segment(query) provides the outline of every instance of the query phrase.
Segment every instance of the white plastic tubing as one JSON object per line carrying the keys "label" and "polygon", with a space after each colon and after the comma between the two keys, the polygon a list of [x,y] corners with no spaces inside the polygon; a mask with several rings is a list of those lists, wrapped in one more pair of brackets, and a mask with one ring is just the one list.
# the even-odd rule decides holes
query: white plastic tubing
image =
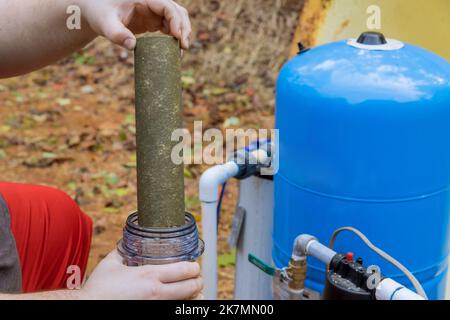
{"label": "white plastic tubing", "polygon": [[[312,256],[327,265],[329,265],[332,259],[338,253],[318,242],[316,238],[310,235],[302,234],[295,239],[294,245],[293,256]],[[412,291],[390,278],[385,278],[380,282],[376,288],[375,294],[377,300],[424,300],[424,297]]]}
{"label": "white plastic tubing", "polygon": [[204,284],[204,289],[203,294],[206,299],[213,300],[217,298],[217,208],[219,197],[219,186],[231,178],[237,175],[239,171],[239,167],[233,160],[222,165],[218,165],[208,169],[201,175],[199,186],[199,198],[201,202],[202,210],[202,220],[203,240],[205,244],[205,250],[202,259],[202,273]]}
{"label": "white plastic tubing", "polygon": [[380,282],[376,288],[375,296],[377,300],[424,300],[424,298],[418,294],[407,288],[390,278],[386,278]]}

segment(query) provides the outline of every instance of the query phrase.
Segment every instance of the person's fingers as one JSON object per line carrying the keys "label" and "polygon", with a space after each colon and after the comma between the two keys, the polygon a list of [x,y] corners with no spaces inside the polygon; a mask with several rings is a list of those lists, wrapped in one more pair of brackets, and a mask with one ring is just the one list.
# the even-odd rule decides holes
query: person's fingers
{"label": "person's fingers", "polygon": [[189,48],[189,44],[191,32],[192,30],[188,11],[183,7],[177,4],[175,4],[178,10],[181,17],[181,44],[182,48],[187,49]]}
{"label": "person's fingers", "polygon": [[178,262],[180,263],[169,264],[162,267],[158,271],[158,277],[160,281],[164,283],[168,283],[190,279],[198,277],[200,274],[200,268],[198,263],[194,262]]}
{"label": "person's fingers", "polygon": [[161,26],[160,31],[166,34],[169,34],[170,32],[170,28],[168,23],[167,20],[163,19],[162,22]]}
{"label": "person's fingers", "polygon": [[102,19],[100,22],[101,29],[104,36],[114,43],[119,45],[129,50],[134,50],[136,43],[136,39],[134,35],[120,20],[118,16],[114,14],[110,14]]}
{"label": "person's fingers", "polygon": [[123,259],[117,250],[118,249],[115,249],[111,251],[104,259],[105,260],[113,262],[119,265],[123,265]]}
{"label": "person's fingers", "polygon": [[200,276],[197,278],[192,279],[171,283],[167,283],[162,285],[161,290],[161,297],[164,299],[168,298],[177,300],[188,299],[192,297],[196,296],[202,291],[203,287],[203,282]]}
{"label": "person's fingers", "polygon": [[181,16],[176,6],[175,2],[168,0],[147,0],[147,4],[151,10],[162,17],[167,20],[170,31],[170,35],[171,34],[180,40],[181,40]]}
{"label": "person's fingers", "polygon": [[181,17],[178,11],[174,5],[173,4],[174,10],[172,11],[173,10],[169,11],[172,13],[165,15],[165,19],[168,20],[170,28],[170,33],[174,36],[180,40],[181,40]]}

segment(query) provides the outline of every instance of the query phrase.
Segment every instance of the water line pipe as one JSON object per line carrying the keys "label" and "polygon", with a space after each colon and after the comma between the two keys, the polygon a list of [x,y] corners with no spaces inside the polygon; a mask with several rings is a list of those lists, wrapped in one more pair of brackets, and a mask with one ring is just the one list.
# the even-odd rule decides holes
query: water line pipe
{"label": "water line pipe", "polygon": [[206,299],[212,300],[217,298],[217,216],[216,211],[219,198],[219,186],[231,178],[236,176],[239,172],[239,167],[236,162],[231,161],[222,165],[218,165],[208,169],[201,175],[199,186],[199,198],[201,202],[202,212],[202,234],[205,245],[205,250],[202,259],[202,274],[205,286],[203,293]]}
{"label": "water line pipe", "polygon": [[296,257],[309,256],[313,256],[326,265],[328,265],[337,253],[333,250],[327,247],[322,244],[313,236],[306,234],[302,234],[297,237],[294,242],[293,253],[292,255],[294,260]]}
{"label": "water line pipe", "polygon": [[239,179],[244,179],[258,173],[261,168],[270,166],[271,158],[267,150],[263,149],[267,146],[268,140],[264,144],[255,149],[247,148],[235,152],[227,163],[215,166],[205,171],[200,178],[199,189],[199,198],[201,202],[202,212],[202,222],[203,238],[205,245],[205,251],[202,260],[202,273],[205,285],[204,292],[205,299],[217,299],[217,234],[218,230],[217,225],[217,208],[219,200],[219,187],[231,178],[235,177]]}
{"label": "water line pipe", "polygon": [[[302,234],[297,237],[294,242],[293,254],[292,255],[293,259],[298,259],[307,256],[312,256],[328,266],[337,252],[322,244],[313,236],[306,234]],[[405,287],[401,284],[390,278],[385,278],[380,281],[375,290],[375,295],[377,300],[425,300],[426,298]]]}
{"label": "water line pipe", "polygon": [[425,298],[411,290],[408,289],[399,283],[390,278],[386,278],[381,281],[376,288],[375,296],[377,300],[425,300]]}

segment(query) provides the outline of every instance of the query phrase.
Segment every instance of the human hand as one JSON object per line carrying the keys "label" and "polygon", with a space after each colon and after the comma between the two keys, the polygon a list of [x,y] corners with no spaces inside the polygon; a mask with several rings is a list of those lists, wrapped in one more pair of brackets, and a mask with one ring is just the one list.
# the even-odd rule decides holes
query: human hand
{"label": "human hand", "polygon": [[151,265],[135,267],[128,267],[122,264],[122,258],[115,249],[110,254],[101,261],[89,278],[84,286],[80,291],[80,299],[88,299],[101,300],[105,299],[162,300],[175,299],[173,300],[190,299],[198,299],[202,297],[201,292],[203,286],[198,263],[192,262],[182,262],[165,265]]}
{"label": "human hand", "polygon": [[191,32],[191,26],[188,11],[172,0],[79,0],[81,9],[83,15],[94,32],[107,38],[111,41],[132,51],[136,45],[136,39],[135,35],[149,31],[150,32],[159,31],[173,36],[180,40],[182,49],[188,49],[189,45],[189,39]]}

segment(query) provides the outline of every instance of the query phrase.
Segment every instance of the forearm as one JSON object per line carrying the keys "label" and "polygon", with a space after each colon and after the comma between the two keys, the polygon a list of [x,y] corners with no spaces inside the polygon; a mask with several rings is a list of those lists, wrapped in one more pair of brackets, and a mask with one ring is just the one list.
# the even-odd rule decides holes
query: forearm
{"label": "forearm", "polygon": [[174,299],[178,300],[195,298],[201,300],[201,292],[203,285],[200,275],[200,267],[198,263],[190,262],[181,262],[165,265],[148,265],[136,267],[130,267],[123,264],[122,258],[116,249],[103,259],[91,274],[82,288],[78,290],[61,290],[24,294],[4,294],[0,293],[0,300],[78,300],[131,299],[135,300]]}
{"label": "forearm", "polygon": [[57,290],[53,291],[39,292],[34,293],[18,294],[4,294],[0,293],[0,300],[81,300],[85,299],[82,290]]}
{"label": "forearm", "polygon": [[83,0],[1,0],[0,5],[0,78],[20,75],[37,69],[52,63],[83,47],[97,36],[85,20],[81,19],[81,29],[69,30],[65,22],[69,16],[66,12],[69,5],[78,5],[83,9]]}

